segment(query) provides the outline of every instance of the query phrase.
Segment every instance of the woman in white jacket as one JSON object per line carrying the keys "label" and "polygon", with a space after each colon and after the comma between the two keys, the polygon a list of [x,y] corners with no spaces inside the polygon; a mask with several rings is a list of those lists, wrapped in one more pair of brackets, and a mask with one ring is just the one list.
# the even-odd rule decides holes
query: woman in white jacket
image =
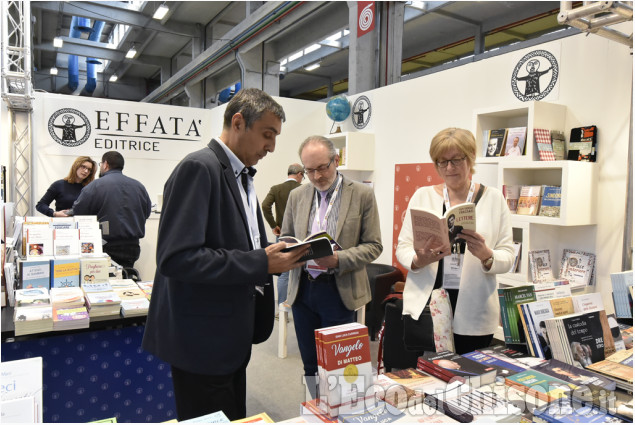
{"label": "woman in white jacket", "polygon": [[[509,271],[514,257],[510,211],[500,190],[472,182],[476,152],[476,143],[471,131],[449,127],[435,135],[430,146],[430,156],[444,184],[419,188],[411,198],[399,237],[396,253],[397,259],[408,271],[403,300],[403,313],[417,320],[429,300],[432,290],[444,286],[449,293],[454,315],[453,326],[455,351],[460,354],[489,346],[499,322],[499,307],[495,275]],[[434,240],[428,240],[422,249],[414,250],[410,210],[414,207],[427,208],[441,213],[458,204],[476,201],[476,231],[465,229],[459,233],[462,241],[451,247]]]}

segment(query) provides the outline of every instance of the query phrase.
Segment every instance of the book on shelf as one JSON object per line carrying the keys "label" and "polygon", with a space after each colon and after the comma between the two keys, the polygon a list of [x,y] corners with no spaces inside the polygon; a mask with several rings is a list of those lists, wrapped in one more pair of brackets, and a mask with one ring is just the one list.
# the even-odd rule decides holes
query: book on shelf
{"label": "book on shelf", "polygon": [[87,222],[81,225],[84,227],[78,228],[80,251],[82,256],[103,256],[102,233],[98,223],[95,220],[90,226]]}
{"label": "book on shelf", "polygon": [[507,205],[509,209],[512,214],[516,214],[517,212],[518,204],[520,196],[520,192],[523,185],[503,185],[502,189],[504,197],[505,197]]}
{"label": "book on shelf", "polygon": [[96,257],[92,258],[80,258],[80,275],[81,277],[80,282],[82,286],[87,283],[99,283],[108,282],[109,276],[110,259],[107,257]]}
{"label": "book on shelf", "polygon": [[49,289],[51,284],[50,274],[51,270],[50,263],[50,259],[42,259],[34,258],[32,259],[18,260],[19,279],[18,286],[19,289],[37,288],[44,288]]}
{"label": "book on shelf", "polygon": [[439,353],[431,352],[425,352],[418,358],[417,365],[417,369],[436,377],[447,382],[453,382],[457,380],[468,383],[476,387],[494,383],[496,379],[496,368],[489,366],[483,365],[475,361],[450,351],[444,351]]}
{"label": "book on shelf", "polygon": [[567,159],[588,162],[596,162],[596,155],[597,135],[598,131],[597,126],[593,125],[589,126],[581,127],[571,129],[569,143],[569,147]]}
{"label": "book on shelf", "polygon": [[38,257],[49,257],[53,256],[53,240],[52,231],[48,224],[26,224],[22,226],[25,233],[25,244],[26,250],[25,254],[27,259]]}
{"label": "book on shelf", "polygon": [[505,341],[506,344],[522,344],[527,342],[525,338],[522,322],[517,305],[533,301],[535,301],[535,297],[533,285],[525,285],[523,286],[508,288],[498,288],[498,294],[500,309],[500,313]]}
{"label": "book on shelf", "polygon": [[546,129],[534,128],[534,138],[538,152],[540,161],[554,161],[556,160],[552,144],[550,130]]}
{"label": "book on shelf", "polygon": [[560,279],[565,279],[569,280],[572,289],[584,288],[588,286],[592,286],[594,283],[592,279],[595,265],[595,254],[594,254],[572,249],[564,249],[560,265]]}
{"label": "book on shelf", "polygon": [[452,244],[461,239],[459,234],[464,229],[476,230],[475,203],[463,203],[458,205],[453,206],[442,215],[432,210],[414,207],[410,209],[413,232],[413,242],[415,249],[421,249],[429,239],[433,239],[444,245],[450,246]]}
{"label": "book on shelf", "polygon": [[633,288],[633,270],[613,273],[610,274],[611,279],[612,293],[616,316],[619,318],[633,318],[632,310],[633,312],[632,297],[629,292],[629,288]]}
{"label": "book on shelf", "polygon": [[605,310],[589,312],[577,313],[545,320],[552,348],[553,358],[578,367],[586,367],[591,364],[602,360],[615,352],[614,346]]}
{"label": "book on shelf", "polygon": [[292,236],[283,236],[279,238],[279,242],[284,242],[291,245],[288,246],[281,251],[288,252],[302,247],[306,245],[310,246],[309,251],[298,261],[306,261],[333,255],[334,250],[341,249],[339,245],[326,231],[321,231],[310,235],[302,241]]}
{"label": "book on shelf", "polygon": [[530,274],[531,278],[534,283],[541,282],[545,282],[554,280],[551,264],[550,252],[547,248],[543,250],[532,250],[528,251],[528,258]]}
{"label": "book on shelf", "polygon": [[524,185],[521,187],[516,214],[521,215],[527,215],[534,216],[538,214],[540,203],[542,186],[538,185]]}
{"label": "book on shelf", "polygon": [[567,397],[576,386],[565,381],[532,369],[527,370],[511,376],[505,379],[505,385],[515,388],[532,396],[539,398],[544,401],[550,402],[563,397]]}
{"label": "book on shelf", "polygon": [[542,193],[539,211],[538,216],[555,217],[560,217],[561,199],[561,186],[556,186],[542,185]]}
{"label": "book on shelf", "polygon": [[566,157],[566,147],[565,136],[564,132],[556,130],[551,130],[550,134],[551,136],[551,142],[554,156],[555,160],[564,160]]}
{"label": "book on shelf", "polygon": [[489,157],[495,157],[504,156],[505,142],[505,137],[508,130],[504,128],[502,129],[493,129],[489,131],[485,140],[487,144],[485,147],[484,156]]}
{"label": "book on shelf", "polygon": [[74,228],[58,228],[53,230],[53,253],[55,257],[79,257],[80,252],[79,245],[79,230]]}
{"label": "book on shelf", "polygon": [[509,273],[514,273],[517,271],[520,261],[521,257],[521,253],[522,243],[520,242],[514,242],[513,244],[514,256],[514,260],[511,267],[510,268]]}
{"label": "book on shelf", "polygon": [[516,127],[507,129],[506,140],[504,151],[506,157],[515,157],[524,155],[525,144],[527,128],[525,127]]}
{"label": "book on shelf", "polygon": [[534,292],[536,297],[536,301],[549,300],[556,298],[569,297],[571,296],[571,289],[568,280],[554,280],[542,282],[534,283]]}
{"label": "book on shelf", "polygon": [[80,262],[79,257],[71,257],[67,258],[55,258],[51,260],[51,271],[50,275],[51,279],[51,288],[78,287],[80,286],[80,281],[79,277],[80,269]]}
{"label": "book on shelf", "polygon": [[375,393],[381,399],[395,407],[400,408],[409,407],[423,402],[424,393],[432,392],[446,388],[446,382],[417,370],[413,368],[408,368],[379,375],[375,385]]}
{"label": "book on shelf", "polygon": [[[31,358],[9,361],[4,361],[0,363],[0,380],[3,390],[0,397],[3,403],[3,412],[4,410],[4,402],[22,399],[30,399],[34,406],[25,402],[24,408],[34,409],[35,422],[39,423],[43,423],[43,362],[42,357],[33,357]],[[8,423],[3,416],[2,421]]]}

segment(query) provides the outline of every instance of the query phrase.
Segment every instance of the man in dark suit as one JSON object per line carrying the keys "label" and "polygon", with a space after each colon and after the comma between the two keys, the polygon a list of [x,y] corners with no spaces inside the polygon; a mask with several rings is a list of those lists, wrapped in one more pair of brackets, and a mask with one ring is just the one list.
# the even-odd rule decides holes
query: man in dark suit
{"label": "man in dark suit", "polygon": [[142,347],[171,365],[178,421],[222,410],[231,421],[246,417],[246,369],[251,353],[251,344],[267,340],[273,328],[274,306],[271,274],[284,272],[302,264],[297,261],[307,251],[282,253],[285,243],[268,244],[264,224],[253,185],[253,165],[273,150],[285,116],[282,107],[263,91],[256,89],[243,89],[227,104],[221,135],[202,149],[188,155],[178,164],[165,184],[157,247],[157,269]]}
{"label": "man in dark suit", "polygon": [[[288,177],[285,182],[272,186],[269,192],[262,203],[262,208],[265,219],[270,226],[274,235],[279,238],[285,210],[289,194],[292,190],[300,186],[304,176],[304,169],[302,165],[296,163],[290,165],[288,169]],[[277,280],[278,298],[277,303],[280,304],[286,301],[287,296],[288,276],[288,271],[280,275]],[[271,209],[275,203],[275,219]]]}

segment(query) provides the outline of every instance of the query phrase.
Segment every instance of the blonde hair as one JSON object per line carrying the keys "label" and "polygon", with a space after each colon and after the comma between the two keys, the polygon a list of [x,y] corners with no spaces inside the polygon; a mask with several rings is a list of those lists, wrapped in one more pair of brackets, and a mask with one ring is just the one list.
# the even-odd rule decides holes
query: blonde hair
{"label": "blonde hair", "polygon": [[475,173],[474,165],[476,158],[476,142],[472,133],[468,130],[457,128],[447,128],[437,133],[432,139],[429,151],[430,157],[437,167],[436,163],[444,153],[454,148],[458,149],[466,158],[471,174]]}
{"label": "blonde hair", "polygon": [[81,156],[77,157],[73,164],[67,177],[64,178],[64,180],[70,183],[75,183],[77,176],[77,172],[78,170],[84,162],[90,162],[92,165],[92,170],[89,176],[87,177],[81,182],[84,187],[94,180],[97,169],[97,163],[88,156]]}

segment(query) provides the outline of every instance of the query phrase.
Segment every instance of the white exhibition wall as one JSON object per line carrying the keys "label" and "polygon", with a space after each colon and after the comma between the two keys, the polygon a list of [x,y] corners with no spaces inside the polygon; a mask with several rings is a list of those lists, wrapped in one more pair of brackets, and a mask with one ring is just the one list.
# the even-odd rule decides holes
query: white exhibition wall
{"label": "white exhibition wall", "polygon": [[[364,131],[375,134],[375,169],[372,178],[379,207],[384,250],[377,262],[391,264],[394,170],[395,164],[429,162],[429,142],[434,134],[445,127],[462,127],[474,130],[474,111],[481,108],[518,106],[522,104],[512,93],[510,80],[515,66],[522,56],[533,50],[541,49],[549,51],[557,58],[560,68],[559,84],[545,101],[562,104],[567,107],[565,129],[594,124],[599,127],[598,156],[599,170],[597,207],[598,225],[590,236],[572,230],[569,235],[575,249],[576,239],[596,241],[594,251],[598,256],[597,280],[602,288],[610,284],[609,273],[620,270],[626,192],[627,158],[632,80],[632,58],[627,47],[596,36],[578,35],[494,57],[363,93],[372,101],[372,116]],[[180,116],[188,124],[194,116],[201,120],[199,143],[185,142],[167,157],[151,153],[121,151],[127,161],[124,173],[143,182],[154,202],[173,168],[186,153],[200,147],[221,130],[224,107],[207,110],[56,95],[37,94],[33,116],[34,166],[34,203],[42,196],[51,182],[65,176],[75,156],[89,153],[98,162],[106,149],[96,149],[94,139],[77,148],[50,148],[54,143],[47,129],[51,106],[80,109],[85,107],[95,115],[95,110],[125,111],[153,116]],[[260,200],[264,199],[270,186],[285,180],[288,165],[299,160],[297,150],[302,140],[311,134],[327,134],[332,124],[326,115],[324,103],[281,98],[275,98],[284,106],[287,116],[275,153],[269,155],[257,165],[256,189]],[[148,233],[142,244],[142,257],[137,266],[145,280],[153,277],[157,216],[148,221]],[[496,185],[496,175],[487,164],[478,164],[475,179],[489,185]],[[7,152],[6,112],[3,107],[2,153]],[[349,118],[343,125],[342,131],[356,131]],[[9,166],[9,159],[3,156],[2,163]],[[358,95],[348,97],[352,105]],[[608,294],[604,304],[612,305]]]}

